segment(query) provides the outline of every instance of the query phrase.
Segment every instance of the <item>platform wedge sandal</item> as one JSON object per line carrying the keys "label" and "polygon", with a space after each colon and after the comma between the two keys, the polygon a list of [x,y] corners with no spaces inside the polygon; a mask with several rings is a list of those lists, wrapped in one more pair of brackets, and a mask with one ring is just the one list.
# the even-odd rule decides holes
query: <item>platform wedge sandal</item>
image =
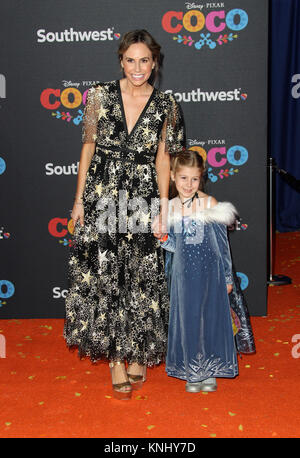
{"label": "platform wedge sandal", "polygon": [[[127,400],[131,399],[132,393],[132,387],[130,382],[128,379],[124,363],[120,361],[111,361],[109,364],[112,380],[113,394],[114,398],[118,399],[119,400]],[[127,379],[126,381],[119,383],[115,383],[117,378],[114,372],[115,365],[116,366],[120,366],[123,365],[124,369],[123,374]]]}

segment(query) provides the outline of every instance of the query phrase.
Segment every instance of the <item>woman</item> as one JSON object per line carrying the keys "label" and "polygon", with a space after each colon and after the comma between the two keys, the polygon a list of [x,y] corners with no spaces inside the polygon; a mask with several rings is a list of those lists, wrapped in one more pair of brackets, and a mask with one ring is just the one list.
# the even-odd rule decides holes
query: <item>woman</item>
{"label": "woman", "polygon": [[[66,321],[64,333],[68,347],[77,346],[81,355],[88,355],[93,362],[105,357],[110,361],[114,396],[120,399],[130,399],[132,389],[140,387],[146,378],[146,367],[159,363],[164,357],[166,350],[169,301],[164,271],[163,252],[151,232],[151,218],[154,206],[164,215],[168,209],[158,203],[168,200],[170,169],[170,155],[185,145],[183,122],[177,103],[174,98],[157,90],[150,83],[157,75],[161,59],[160,47],[149,33],[143,29],[126,33],[119,46],[119,59],[124,78],[119,80],[93,86],[88,93],[83,126],[83,141],[74,206],[71,215],[75,225],[74,242],[70,258],[70,286],[66,304]],[[125,361],[129,364],[126,373]]]}

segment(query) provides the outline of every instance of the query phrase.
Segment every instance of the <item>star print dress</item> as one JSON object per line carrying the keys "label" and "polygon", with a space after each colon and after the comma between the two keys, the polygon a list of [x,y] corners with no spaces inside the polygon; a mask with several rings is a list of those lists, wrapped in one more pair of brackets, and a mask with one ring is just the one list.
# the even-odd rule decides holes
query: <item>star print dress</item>
{"label": "star print dress", "polygon": [[78,348],[79,356],[88,356],[94,362],[104,358],[112,360],[125,359],[129,362],[136,362],[150,366],[163,361],[166,352],[169,305],[168,291],[164,271],[163,250],[151,231],[151,220],[159,211],[159,197],[155,161],[159,143],[164,141],[166,150],[171,154],[181,149],[185,143],[183,121],[179,107],[173,96],[154,89],[132,131],[128,133],[119,80],[93,86],[88,92],[83,125],[83,143],[95,142],[96,148],[88,171],[83,199],[86,222],[82,228],[78,222],[75,227],[69,261],[69,290],[66,300],[66,316],[64,334],[68,348]]}

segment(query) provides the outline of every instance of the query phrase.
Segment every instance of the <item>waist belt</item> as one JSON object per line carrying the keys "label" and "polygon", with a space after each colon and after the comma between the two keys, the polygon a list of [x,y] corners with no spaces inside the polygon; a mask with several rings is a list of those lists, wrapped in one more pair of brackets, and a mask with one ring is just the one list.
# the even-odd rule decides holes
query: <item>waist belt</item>
{"label": "waist belt", "polygon": [[95,154],[101,157],[101,159],[106,157],[107,159],[112,160],[127,162],[131,162],[139,164],[145,164],[154,163],[155,159],[155,154],[150,154],[148,150],[145,150],[140,152],[127,147],[109,146],[105,145],[97,144]]}

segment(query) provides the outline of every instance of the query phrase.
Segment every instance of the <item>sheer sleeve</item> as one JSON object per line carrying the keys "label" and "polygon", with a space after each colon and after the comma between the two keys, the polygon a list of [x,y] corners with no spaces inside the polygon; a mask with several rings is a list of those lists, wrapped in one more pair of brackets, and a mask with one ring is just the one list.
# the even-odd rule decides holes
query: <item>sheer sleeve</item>
{"label": "sheer sleeve", "polygon": [[97,96],[95,87],[91,87],[88,92],[86,104],[84,112],[82,132],[82,143],[95,143],[97,136],[97,125],[98,119],[97,112],[99,108],[97,105],[97,100],[99,105],[98,97]]}
{"label": "sheer sleeve", "polygon": [[185,138],[185,132],[183,116],[180,108],[174,97],[175,96],[170,95],[170,102],[167,116],[162,129],[161,136],[161,141],[165,141],[165,150],[171,154],[173,154],[183,149],[185,146],[186,139]]}

